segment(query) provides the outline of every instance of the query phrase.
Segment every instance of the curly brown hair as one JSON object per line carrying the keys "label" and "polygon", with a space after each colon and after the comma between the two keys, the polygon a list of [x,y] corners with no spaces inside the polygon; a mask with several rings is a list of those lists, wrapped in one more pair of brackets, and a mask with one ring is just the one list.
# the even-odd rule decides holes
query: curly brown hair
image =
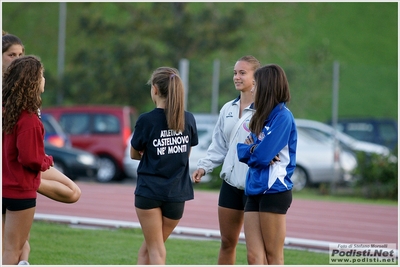
{"label": "curly brown hair", "polygon": [[2,95],[3,110],[2,111],[2,131],[6,133],[11,133],[22,111],[25,110],[30,113],[38,115],[39,109],[42,103],[40,87],[42,80],[42,72],[44,72],[43,66],[39,58],[35,56],[23,56],[13,61],[7,69],[3,76]]}

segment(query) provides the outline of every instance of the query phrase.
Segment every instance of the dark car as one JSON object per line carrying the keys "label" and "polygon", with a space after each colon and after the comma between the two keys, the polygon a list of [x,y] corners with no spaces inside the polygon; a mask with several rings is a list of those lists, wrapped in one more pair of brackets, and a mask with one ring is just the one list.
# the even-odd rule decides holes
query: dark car
{"label": "dark car", "polygon": [[97,156],[91,153],[78,149],[70,147],[58,147],[53,145],[46,141],[45,142],[45,154],[53,156],[54,163],[54,167],[56,168],[67,176],[72,180],[74,180],[79,177],[94,177],[97,175],[99,164]]}
{"label": "dark car", "polygon": [[[358,140],[379,144],[387,147],[392,150],[397,148],[398,142],[398,123],[395,119],[379,118],[338,118],[337,129],[340,131],[349,135]],[[329,121],[328,124],[332,124]]]}
{"label": "dark car", "polygon": [[44,126],[45,130],[45,141],[46,141],[55,146],[60,147],[72,147],[72,144],[70,139],[68,136],[54,117],[49,114],[41,114],[41,120]]}

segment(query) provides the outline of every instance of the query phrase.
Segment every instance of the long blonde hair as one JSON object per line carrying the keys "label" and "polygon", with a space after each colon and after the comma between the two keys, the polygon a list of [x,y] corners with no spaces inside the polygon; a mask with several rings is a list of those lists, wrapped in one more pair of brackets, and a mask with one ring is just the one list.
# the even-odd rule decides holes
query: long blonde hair
{"label": "long blonde hair", "polygon": [[159,67],[153,72],[149,81],[148,82],[149,85],[156,85],[160,93],[160,97],[165,98],[166,100],[165,111],[168,127],[168,128],[177,132],[183,132],[185,127],[184,92],[184,88],[183,83],[180,77],[177,69],[170,67]]}

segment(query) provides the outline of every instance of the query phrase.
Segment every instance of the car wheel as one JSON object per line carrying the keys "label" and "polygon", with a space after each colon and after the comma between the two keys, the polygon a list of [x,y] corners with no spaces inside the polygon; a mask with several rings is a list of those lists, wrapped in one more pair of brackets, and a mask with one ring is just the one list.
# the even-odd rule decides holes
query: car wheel
{"label": "car wheel", "polygon": [[118,173],[118,169],[116,163],[110,158],[106,156],[100,156],[99,163],[99,168],[97,174],[97,181],[104,183],[112,181],[113,179],[117,177]]}
{"label": "car wheel", "polygon": [[295,191],[299,191],[303,189],[308,183],[308,176],[306,172],[302,167],[298,166],[297,165],[291,178],[291,179],[293,183],[293,190]]}

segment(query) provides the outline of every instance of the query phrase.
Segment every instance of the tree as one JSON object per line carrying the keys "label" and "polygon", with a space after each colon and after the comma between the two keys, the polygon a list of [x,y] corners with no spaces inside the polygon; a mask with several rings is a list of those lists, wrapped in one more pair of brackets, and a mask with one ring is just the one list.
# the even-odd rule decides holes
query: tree
{"label": "tree", "polygon": [[[241,37],[238,31],[241,20],[239,14],[243,11],[241,5],[233,5],[228,10],[222,9],[220,3],[180,3],[79,3],[79,7],[82,11],[78,18],[81,43],[86,45],[80,45],[74,53],[73,59],[70,63],[73,67],[67,68],[63,85],[63,90],[65,94],[65,103],[129,104],[135,106],[140,110],[149,110],[148,105],[152,105],[149,95],[149,88],[146,83],[155,68],[166,65],[176,67],[181,58],[205,57],[218,49],[233,49]],[[192,86],[193,91],[201,90],[202,86]],[[76,8],[72,2],[70,10]]]}

